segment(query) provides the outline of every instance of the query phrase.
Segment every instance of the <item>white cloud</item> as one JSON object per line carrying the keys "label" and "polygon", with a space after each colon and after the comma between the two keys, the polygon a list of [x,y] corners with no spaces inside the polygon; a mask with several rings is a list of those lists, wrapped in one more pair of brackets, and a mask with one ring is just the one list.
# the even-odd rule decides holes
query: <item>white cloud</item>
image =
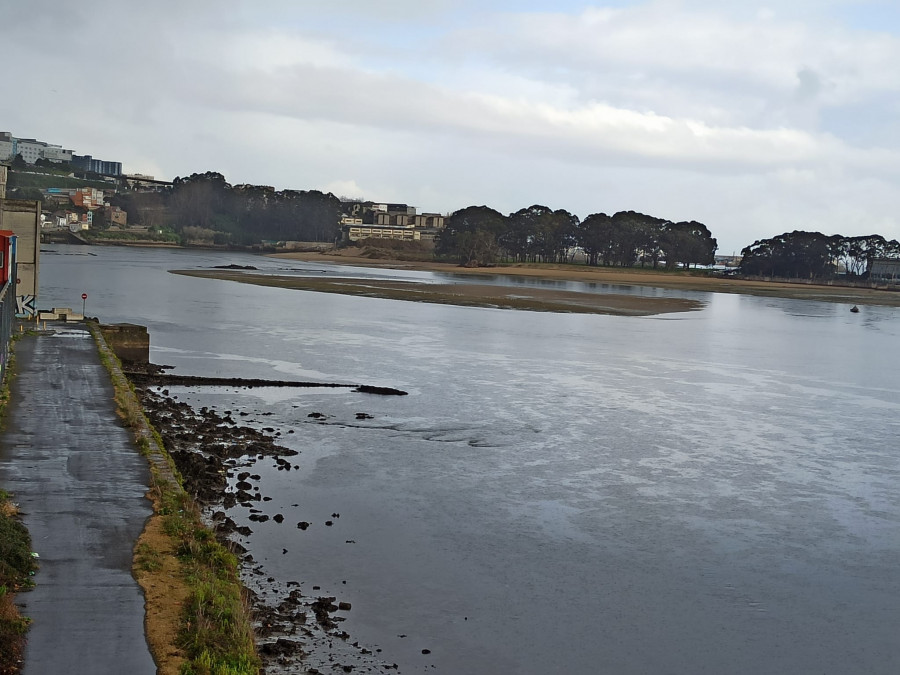
{"label": "white cloud", "polygon": [[370,193],[358,185],[354,179],[332,180],[323,186],[323,191],[328,192],[340,197],[345,197],[353,199],[366,199]]}
{"label": "white cloud", "polygon": [[702,106],[713,100],[718,107],[729,108],[729,100],[748,96],[770,101],[769,106],[748,110],[733,108],[734,120],[762,123],[758,111],[785,104],[798,88],[799,73],[815,73],[821,84],[818,92],[823,104],[838,105],[881,90],[900,91],[900,72],[891,65],[900,60],[900,40],[897,36],[852,32],[828,22],[779,21],[772,17],[738,20],[716,11],[674,11],[667,2],[616,10],[588,8],[577,14],[545,12],[519,15],[450,36],[447,43],[461,42],[465,49],[491,59],[496,67],[529,72],[534,78],[586,83],[580,88],[595,100],[610,96],[620,101],[647,102],[658,112],[667,112],[672,88],[693,94]]}
{"label": "white cloud", "polygon": [[[0,18],[17,66],[6,71],[5,89],[17,95],[0,99],[0,127],[124,162],[129,169],[170,176],[217,169],[231,180],[411,202],[426,210],[448,211],[478,202],[509,212],[536,202],[578,213],[635,209],[674,219],[705,221],[729,250],[799,226],[831,232],[869,233],[877,223],[885,236],[900,237],[900,197],[894,187],[900,177],[900,74],[900,35],[854,29],[834,19],[841,2],[804,0],[765,8],[732,1],[617,2],[617,9],[532,1],[528,12],[508,10],[514,3],[337,0],[333,2],[161,2],[150,5],[91,0],[78,4],[37,0],[0,6]],[[48,29],[99,37],[77,48],[79,68],[73,68],[73,49],[51,49],[24,29],[37,18]]]}

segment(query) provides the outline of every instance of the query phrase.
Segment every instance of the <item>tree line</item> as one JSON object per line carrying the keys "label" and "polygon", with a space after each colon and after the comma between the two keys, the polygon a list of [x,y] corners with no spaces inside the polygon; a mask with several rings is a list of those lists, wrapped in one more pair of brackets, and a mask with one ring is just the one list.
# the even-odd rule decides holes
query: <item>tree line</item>
{"label": "tree line", "polygon": [[255,245],[263,241],[302,241],[333,242],[340,236],[341,202],[335,195],[318,191],[276,190],[268,186],[230,185],[221,173],[207,172],[174,179],[171,189],[155,193],[134,192],[117,195],[115,203],[128,212],[131,222],[150,227],[170,227],[186,241],[244,246]]}
{"label": "tree line", "polygon": [[811,279],[826,279],[842,273],[849,277],[865,278],[872,261],[878,258],[900,258],[900,243],[896,240],[886,240],[882,235],[853,236],[833,235],[829,236],[818,232],[795,231],[767,239],[759,240],[742,250],[740,269],[741,275]]}
{"label": "tree line", "polygon": [[455,212],[446,219],[445,227],[436,240],[436,254],[456,259],[460,264],[470,266],[487,265],[502,261],[559,263],[572,261],[576,248],[583,249],[586,264],[630,267],[638,263],[658,267],[661,263],[668,269],[680,266],[713,264],[717,243],[706,226],[697,222],[675,222],[632,211],[619,212],[610,216],[604,213],[591,214],[583,220],[565,210],[553,210],[543,205],[534,205],[506,215],[486,206],[471,206]]}
{"label": "tree line", "polygon": [[[500,262],[573,263],[575,251],[581,250],[585,264],[627,267],[638,265],[671,268],[713,264],[718,243],[704,224],[694,221],[675,222],[633,211],[592,214],[583,219],[565,210],[533,205],[505,215],[487,206],[468,206],[449,215],[435,241],[435,255],[469,266],[488,265]],[[170,189],[155,193],[130,192],[117,195],[111,201],[127,211],[131,222],[155,228],[172,228],[184,241],[225,245],[252,246],[266,240],[336,242],[341,236],[342,201],[335,195],[314,190],[275,190],[268,186],[230,185],[221,173],[208,172],[175,179]],[[795,231],[756,241],[743,249],[739,271],[741,275],[812,279],[827,279],[839,273],[863,279],[874,258],[900,258],[900,243],[877,235],[857,236],[827,235],[817,232]]]}

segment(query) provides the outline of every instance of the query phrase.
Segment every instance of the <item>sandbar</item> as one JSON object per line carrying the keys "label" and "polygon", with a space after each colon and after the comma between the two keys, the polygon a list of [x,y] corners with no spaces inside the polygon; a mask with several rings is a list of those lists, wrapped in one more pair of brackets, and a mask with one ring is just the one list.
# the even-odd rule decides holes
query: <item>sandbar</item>
{"label": "sandbar", "polygon": [[548,312],[583,313],[629,316],[646,316],[671,312],[684,312],[700,309],[705,305],[701,301],[677,298],[661,298],[609,293],[592,293],[550,289],[461,283],[449,284],[343,278],[329,278],[285,276],[216,269],[212,270],[172,270],[173,273],[196,277],[220,279],[273,287],[431,303]]}

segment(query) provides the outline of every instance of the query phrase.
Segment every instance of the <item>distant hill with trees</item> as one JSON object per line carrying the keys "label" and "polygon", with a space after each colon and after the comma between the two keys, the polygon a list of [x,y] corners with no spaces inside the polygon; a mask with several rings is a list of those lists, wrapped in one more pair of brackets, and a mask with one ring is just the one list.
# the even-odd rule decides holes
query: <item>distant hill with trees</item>
{"label": "distant hill with trees", "polygon": [[[104,189],[111,204],[126,210],[130,224],[151,228],[151,238],[163,237],[174,242],[227,246],[254,246],[271,241],[339,242],[341,238],[341,218],[352,205],[331,194],[315,190],[276,190],[269,186],[229,184],[221,173],[210,171],[176,178],[171,185],[148,191],[130,191],[124,178],[113,184],[97,175],[74,170],[70,165],[42,161],[24,167],[20,157],[12,162],[8,187],[9,197],[39,199],[43,188],[96,186]],[[624,267],[639,266],[670,269],[712,265],[718,244],[705,224],[694,221],[676,222],[634,211],[590,214],[582,220],[571,212],[535,204],[507,215],[487,206],[468,206],[449,215],[435,241],[435,255],[473,267],[504,262],[573,263],[575,251],[581,251],[585,264]],[[756,241],[743,249],[738,273],[745,276],[816,280],[836,277],[865,279],[873,259],[900,258],[900,242],[875,234],[864,236],[825,235],[819,232],[795,231]],[[101,215],[93,229],[102,230],[106,224]]]}
{"label": "distant hill with trees", "polygon": [[175,178],[170,188],[157,192],[128,192],[113,197],[110,201],[128,212],[130,222],[154,228],[170,227],[186,241],[220,245],[255,246],[264,240],[333,242],[340,237],[341,202],[334,194],[317,191],[276,190],[267,186],[239,185],[233,186],[217,171]]}
{"label": "distant hill with trees", "polygon": [[759,241],[743,249],[740,270],[742,275],[816,280],[829,279],[840,273],[846,277],[864,279],[872,260],[883,258],[900,258],[900,243],[896,240],[887,240],[881,235],[847,237],[842,235],[827,235],[817,232],[795,231]]}
{"label": "distant hill with trees", "polygon": [[680,266],[713,264],[717,243],[706,226],[694,221],[677,223],[632,211],[618,212],[611,216],[604,213],[591,214],[583,220],[565,210],[552,210],[545,206],[533,205],[506,216],[486,206],[471,206],[455,212],[446,219],[445,227],[437,239],[436,253],[457,259],[460,264],[472,266],[491,264],[500,261],[533,262],[569,262],[573,250],[578,246],[585,252],[586,264],[629,267],[639,263],[657,268],[662,264],[669,269]]}

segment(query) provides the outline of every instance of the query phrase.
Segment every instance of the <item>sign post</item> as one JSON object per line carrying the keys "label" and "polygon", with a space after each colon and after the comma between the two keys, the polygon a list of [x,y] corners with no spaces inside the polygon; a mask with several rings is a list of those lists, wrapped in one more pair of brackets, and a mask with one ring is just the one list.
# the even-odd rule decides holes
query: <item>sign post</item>
{"label": "sign post", "polygon": [[83,308],[82,315],[84,318],[85,312],[86,299],[88,298],[88,297],[87,293],[82,293],[81,297],[83,302]]}

